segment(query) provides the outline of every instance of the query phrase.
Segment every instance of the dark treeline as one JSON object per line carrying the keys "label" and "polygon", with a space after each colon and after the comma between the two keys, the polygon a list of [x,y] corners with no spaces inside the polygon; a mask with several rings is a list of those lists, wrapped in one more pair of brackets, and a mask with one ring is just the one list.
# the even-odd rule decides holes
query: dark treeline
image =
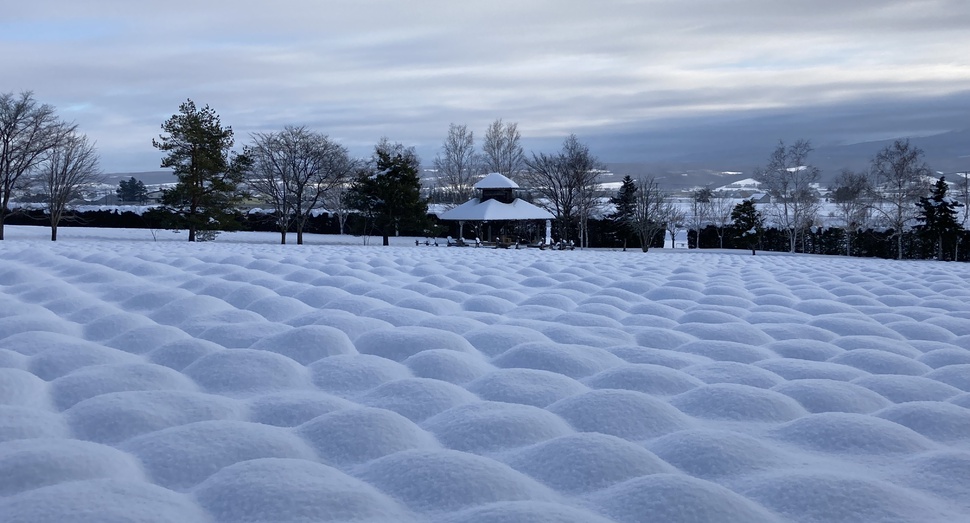
{"label": "dark treeline", "polygon": [[[137,228],[162,230],[168,228],[164,215],[158,211],[139,214],[129,211],[95,210],[71,213],[65,217],[63,227]],[[896,257],[896,238],[892,230],[869,230],[858,230],[851,238],[851,256],[891,259]],[[805,232],[796,247],[796,252],[823,255],[846,255],[846,236],[843,229],[818,227]],[[466,224],[464,230],[465,239],[486,238],[490,233],[509,235],[520,238],[526,243],[544,235],[544,225],[538,222],[521,224],[494,222],[477,226]],[[610,220],[594,219],[589,222],[589,247],[619,249],[623,247],[622,235],[615,222]],[[936,255],[936,240],[916,229],[903,232],[904,256],[908,259],[934,259]],[[251,213],[236,215],[236,230],[247,231],[278,232],[278,222],[271,213]],[[454,222],[440,222],[431,214],[429,228],[415,229],[405,227],[398,232],[402,236],[429,237],[441,238],[458,236],[458,225]],[[964,230],[958,237],[949,239],[943,250],[943,260],[970,262],[970,231]],[[789,239],[786,232],[775,228],[766,228],[760,236],[756,249],[760,251],[789,252]],[[309,218],[304,231],[311,234],[340,234],[340,224],[336,216],[325,213]],[[50,218],[41,210],[15,212],[8,217],[8,223],[14,225],[46,225]],[[723,233],[723,248],[747,251],[750,247],[739,231],[729,228]],[[700,246],[703,250],[721,248],[721,239],[715,226],[708,226],[700,231]],[[343,231],[349,234],[360,235],[364,233],[365,221],[352,213],[347,218]],[[655,249],[664,247],[663,234],[656,234],[650,246]],[[697,249],[697,232],[688,231],[688,244],[691,249]],[[640,250],[638,239],[628,239],[627,249]]]}

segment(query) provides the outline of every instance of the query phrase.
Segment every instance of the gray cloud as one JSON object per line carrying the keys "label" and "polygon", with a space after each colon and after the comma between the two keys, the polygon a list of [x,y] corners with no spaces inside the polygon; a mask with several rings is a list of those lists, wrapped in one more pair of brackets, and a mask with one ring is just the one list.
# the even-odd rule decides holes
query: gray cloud
{"label": "gray cloud", "polygon": [[[764,136],[787,126],[811,130],[820,141],[836,141],[868,136],[952,130],[967,125],[951,115],[963,110],[970,77],[970,6],[963,0],[890,0],[787,2],[768,0],[719,0],[493,1],[488,3],[294,0],[270,4],[252,1],[175,1],[146,4],[95,0],[87,2],[48,1],[7,6],[0,27],[0,91],[32,90],[97,141],[106,169],[136,171],[157,168],[159,156],[150,143],[162,123],[186,97],[213,107],[244,142],[250,132],[276,129],[286,124],[307,125],[330,134],[362,154],[382,135],[434,152],[451,121],[482,130],[495,117],[517,122],[530,143],[552,143],[569,133],[592,137],[668,133],[666,150],[690,154],[703,128],[725,126],[738,135]],[[639,149],[619,150],[605,141],[602,155],[637,156]]]}

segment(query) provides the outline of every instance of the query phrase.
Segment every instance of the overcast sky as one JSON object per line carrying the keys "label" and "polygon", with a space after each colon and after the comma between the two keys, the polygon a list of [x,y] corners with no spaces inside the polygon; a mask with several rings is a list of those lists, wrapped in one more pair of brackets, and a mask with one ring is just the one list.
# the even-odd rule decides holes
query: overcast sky
{"label": "overcast sky", "polygon": [[970,1],[961,0],[491,0],[487,2],[354,0],[283,0],[273,2],[206,0],[150,2],[91,0],[38,0],[5,3],[0,21],[0,92],[30,90],[97,142],[106,172],[157,170],[160,156],[150,143],[185,98],[212,107],[236,131],[237,145],[248,141],[251,132],[276,130],[287,124],[307,126],[337,139],[362,155],[382,136],[419,147],[428,163],[452,122],[468,124],[479,138],[490,120],[517,121],[528,146],[555,143],[570,132],[598,144],[617,134],[626,136],[623,147],[605,147],[602,161],[622,161],[645,155],[631,136],[654,142],[664,138],[663,149],[691,152],[692,137],[714,124],[734,139],[806,137],[819,144],[923,134],[970,127]]}

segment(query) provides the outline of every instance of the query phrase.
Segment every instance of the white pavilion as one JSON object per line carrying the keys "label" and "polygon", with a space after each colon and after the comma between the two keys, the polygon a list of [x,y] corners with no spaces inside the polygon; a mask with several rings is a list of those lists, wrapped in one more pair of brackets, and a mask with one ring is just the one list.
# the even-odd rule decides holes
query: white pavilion
{"label": "white pavilion", "polygon": [[473,186],[479,193],[479,197],[473,198],[462,204],[439,215],[440,220],[459,221],[459,229],[462,230],[465,221],[477,221],[481,222],[496,221],[546,220],[546,244],[551,244],[551,220],[555,218],[550,212],[514,196],[514,190],[519,188],[518,184],[500,173],[490,173]]}

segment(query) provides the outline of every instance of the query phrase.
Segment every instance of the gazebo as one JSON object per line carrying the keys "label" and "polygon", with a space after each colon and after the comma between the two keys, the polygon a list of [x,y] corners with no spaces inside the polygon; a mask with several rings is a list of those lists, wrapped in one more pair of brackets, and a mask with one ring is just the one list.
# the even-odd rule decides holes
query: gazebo
{"label": "gazebo", "polygon": [[[551,220],[555,218],[551,213],[519,198],[515,197],[514,192],[519,186],[509,178],[499,173],[490,173],[473,186],[479,192],[479,196],[439,215],[440,220],[459,221],[459,231],[463,230],[464,221],[512,221],[545,220],[546,224],[545,244],[551,244]],[[460,231],[459,237],[463,236]]]}

